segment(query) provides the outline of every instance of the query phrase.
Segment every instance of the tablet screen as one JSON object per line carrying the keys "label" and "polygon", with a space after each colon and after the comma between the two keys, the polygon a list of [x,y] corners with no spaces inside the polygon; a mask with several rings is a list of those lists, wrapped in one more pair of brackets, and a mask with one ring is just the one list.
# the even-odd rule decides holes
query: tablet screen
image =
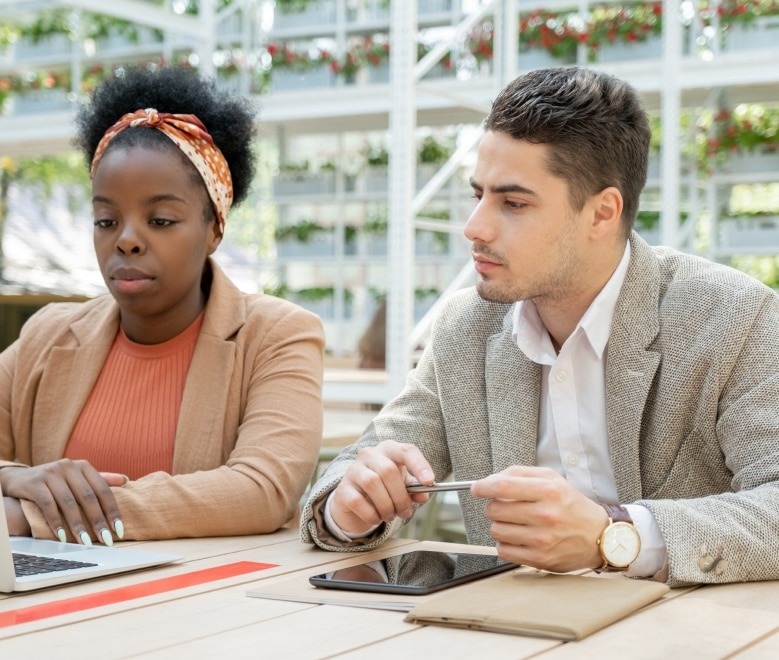
{"label": "tablet screen", "polygon": [[506,562],[495,556],[431,551],[411,551],[381,560],[377,560],[319,575],[309,578],[310,583],[318,587],[403,594],[426,594],[517,567],[514,563]]}

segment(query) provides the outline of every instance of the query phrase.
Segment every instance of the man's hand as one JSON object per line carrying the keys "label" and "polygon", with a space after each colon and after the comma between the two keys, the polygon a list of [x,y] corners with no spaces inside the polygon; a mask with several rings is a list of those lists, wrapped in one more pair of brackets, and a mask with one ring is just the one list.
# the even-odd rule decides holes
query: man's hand
{"label": "man's hand", "polygon": [[124,532],[119,510],[110,486],[124,484],[124,476],[105,472],[105,478],[86,461],[62,459],[57,461],[33,467],[18,467],[10,466],[0,469],[0,482],[4,495],[21,500],[30,500],[38,506],[51,529],[60,540],[65,541],[67,527],[76,540],[90,546],[93,538],[107,545],[113,545],[112,530],[120,540]]}
{"label": "man's hand", "polygon": [[411,444],[385,441],[374,447],[366,447],[359,450],[357,457],[347,470],[343,478],[331,495],[330,512],[336,524],[344,531],[358,535],[383,522],[390,523],[398,517],[407,518],[413,514],[413,503],[425,503],[430,498],[428,494],[409,495],[405,484],[413,480],[427,485],[434,481],[434,475],[429,464],[417,447]]}
{"label": "man's hand", "polygon": [[478,481],[470,489],[475,497],[492,499],[485,507],[485,516],[492,521],[491,534],[496,542],[499,556],[504,560],[555,572],[564,572],[585,568],[595,568],[602,564],[596,541],[608,523],[608,517],[602,507],[580,493],[556,472],[548,468],[514,466]]}

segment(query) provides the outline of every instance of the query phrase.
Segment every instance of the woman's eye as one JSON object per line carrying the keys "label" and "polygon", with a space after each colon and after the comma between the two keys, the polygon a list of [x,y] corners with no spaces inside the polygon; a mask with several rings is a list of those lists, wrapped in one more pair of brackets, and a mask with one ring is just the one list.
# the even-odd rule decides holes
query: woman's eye
{"label": "woman's eye", "polygon": [[150,225],[157,227],[166,227],[174,224],[174,221],[168,219],[160,218],[155,218],[150,221]]}
{"label": "woman's eye", "polygon": [[115,223],[115,221],[110,219],[95,219],[94,222],[95,227],[104,229],[113,226]]}

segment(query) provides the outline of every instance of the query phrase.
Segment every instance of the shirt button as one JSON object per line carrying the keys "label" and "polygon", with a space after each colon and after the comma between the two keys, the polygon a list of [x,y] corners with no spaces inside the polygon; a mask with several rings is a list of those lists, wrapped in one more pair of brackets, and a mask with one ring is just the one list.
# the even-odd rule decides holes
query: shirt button
{"label": "shirt button", "polygon": [[578,460],[579,460],[577,455],[572,453],[568,453],[566,457],[567,463],[572,466],[576,466],[578,464]]}
{"label": "shirt button", "polygon": [[562,382],[566,379],[567,375],[566,371],[561,370],[556,372],[555,377],[556,381],[558,382]]}

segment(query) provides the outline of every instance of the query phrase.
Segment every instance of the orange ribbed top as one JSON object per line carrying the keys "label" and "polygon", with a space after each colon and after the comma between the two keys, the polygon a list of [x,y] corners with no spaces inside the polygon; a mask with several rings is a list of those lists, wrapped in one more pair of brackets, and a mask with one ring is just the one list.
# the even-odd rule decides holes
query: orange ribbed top
{"label": "orange ribbed top", "polygon": [[189,328],[167,342],[153,345],[143,345],[132,342],[120,328],[103,368],[74,428],[64,454],[66,458],[88,460],[97,470],[124,473],[133,480],[155,471],[171,472],[176,431],[186,378],[203,319],[202,312]]}

